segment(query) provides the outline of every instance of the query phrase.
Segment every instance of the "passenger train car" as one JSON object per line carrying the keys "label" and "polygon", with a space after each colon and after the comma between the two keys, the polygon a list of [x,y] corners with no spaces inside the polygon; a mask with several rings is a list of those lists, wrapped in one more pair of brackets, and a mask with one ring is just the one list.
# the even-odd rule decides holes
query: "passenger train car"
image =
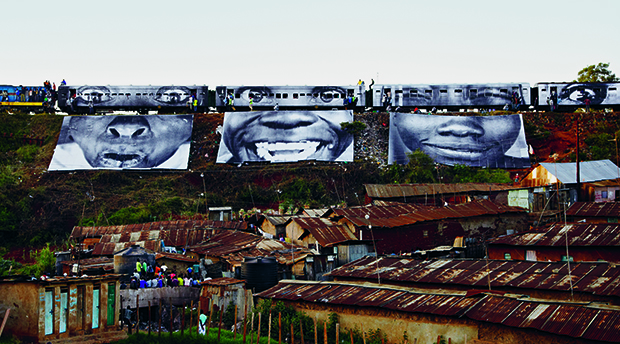
{"label": "passenger train car", "polygon": [[110,86],[103,86],[85,85],[83,86],[60,86],[58,90],[58,105],[61,110],[68,113],[91,113],[107,111],[135,111],[142,114],[146,114],[150,111],[156,111],[165,113],[184,112],[208,112],[208,86]]}
{"label": "passenger train car", "polygon": [[280,109],[353,109],[361,110],[365,107],[366,97],[364,86],[357,85],[355,86],[222,86],[216,87],[215,107],[222,111],[233,107],[237,110],[248,110],[252,101],[252,108],[258,110],[273,110],[276,106]]}
{"label": "passenger train car", "polygon": [[476,108],[477,109],[501,109],[507,105],[511,110],[526,109],[531,104],[530,89],[529,83],[495,83],[493,84],[432,84],[396,85],[376,85],[372,91],[373,101],[373,107],[384,109],[389,108],[407,110],[423,109],[428,110],[435,109],[455,110]]}
{"label": "passenger train car", "polygon": [[547,82],[542,82],[536,84],[533,90],[537,97],[532,102],[539,108],[548,108],[551,99],[561,110],[568,111],[574,111],[576,108],[585,107],[585,100],[590,99],[590,108],[612,108],[615,110],[620,109],[620,95],[618,91],[620,83],[569,83]]}
{"label": "passenger train car", "polygon": [[45,87],[39,86],[24,86],[0,85],[0,107],[5,108],[10,108],[19,109],[25,111],[41,111],[42,109],[48,111],[51,107],[51,103],[45,103],[46,92]]}

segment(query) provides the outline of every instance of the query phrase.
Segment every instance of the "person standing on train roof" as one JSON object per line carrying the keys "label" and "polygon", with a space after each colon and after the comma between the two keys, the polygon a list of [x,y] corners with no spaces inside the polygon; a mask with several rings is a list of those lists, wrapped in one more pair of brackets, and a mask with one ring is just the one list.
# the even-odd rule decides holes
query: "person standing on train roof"
{"label": "person standing on train roof", "polygon": [[249,105],[250,111],[253,111],[253,97],[251,94],[249,97]]}
{"label": "person standing on train roof", "polygon": [[197,98],[194,97],[193,104],[194,113],[195,112],[197,112],[198,102]]}
{"label": "person standing on train roof", "polygon": [[61,83],[62,86],[66,86],[67,84],[64,78]]}

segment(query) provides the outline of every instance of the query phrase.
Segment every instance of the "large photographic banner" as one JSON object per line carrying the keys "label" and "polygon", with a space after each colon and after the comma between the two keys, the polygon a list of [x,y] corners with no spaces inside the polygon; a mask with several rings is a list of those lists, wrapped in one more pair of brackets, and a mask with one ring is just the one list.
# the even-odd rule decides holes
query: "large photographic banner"
{"label": "large photographic banner", "polygon": [[48,169],[52,171],[61,171],[103,169],[187,169],[193,121],[193,115],[150,115],[148,116],[68,116],[64,118],[58,142]]}
{"label": "large photographic banner", "polygon": [[526,142],[522,118],[521,114],[496,116],[450,116],[401,113],[392,113],[390,119],[389,163],[407,164],[408,160],[407,153],[420,149],[430,156],[438,163],[446,165],[454,165],[459,164],[477,167],[502,168],[525,168],[530,166],[528,147]]}
{"label": "large photographic banner", "polygon": [[335,161],[348,162],[353,161],[353,136],[341,129],[341,122],[352,122],[353,114],[351,110],[342,110],[338,111],[266,111],[244,112],[229,112],[225,113],[222,137],[217,159],[217,163],[233,163],[266,161],[273,162],[292,162],[306,160]]}

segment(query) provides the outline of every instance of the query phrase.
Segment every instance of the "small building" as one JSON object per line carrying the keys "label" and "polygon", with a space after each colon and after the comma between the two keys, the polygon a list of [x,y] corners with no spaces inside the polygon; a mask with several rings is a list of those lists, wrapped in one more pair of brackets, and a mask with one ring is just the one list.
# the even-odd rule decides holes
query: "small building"
{"label": "small building", "polygon": [[378,283],[385,285],[403,286],[426,290],[438,289],[467,291],[473,289],[491,289],[495,291],[526,295],[543,299],[571,299],[587,302],[593,301],[604,302],[615,305],[620,305],[620,268],[619,264],[607,262],[545,262],[474,259],[437,259],[421,260],[400,256],[385,256],[379,257],[366,257],[340,267],[330,272],[329,276],[336,281]]}
{"label": "small building", "polygon": [[258,225],[261,229],[263,231],[263,235],[269,238],[275,238],[279,239],[286,236],[286,227],[285,225],[292,216],[267,215],[262,215],[262,219],[258,221],[260,221]]}
{"label": "small building", "polygon": [[161,266],[166,265],[170,271],[174,271],[178,274],[182,274],[186,272],[188,268],[192,268],[199,263],[198,255],[189,251],[187,255],[176,253],[156,253],[155,258],[156,262]]}
{"label": "small building", "polygon": [[606,202],[602,203],[590,202],[576,202],[570,206],[566,212],[566,217],[568,221],[575,222],[602,223],[618,223],[620,218],[620,202]]}
{"label": "small building", "polygon": [[[577,163],[541,163],[523,178],[520,183],[522,187],[531,189],[534,194],[533,199],[534,203],[538,204],[538,208],[546,205],[551,209],[562,209],[564,203],[571,204],[578,201],[577,178]],[[609,180],[614,180],[620,177],[618,174],[618,167],[609,160],[586,161],[579,162],[581,190],[579,189],[580,199],[584,199],[590,194],[586,185],[588,183],[599,182]],[[560,196],[556,195],[555,190],[560,190]],[[591,202],[595,199],[587,199]]]}
{"label": "small building", "polygon": [[246,314],[251,312],[254,306],[253,302],[252,291],[245,288],[246,281],[232,278],[222,277],[205,281],[201,283],[200,308],[207,315],[211,305],[218,310],[225,309],[231,303],[237,306],[237,320],[243,319]]}
{"label": "small building", "polygon": [[505,234],[511,232],[520,232],[528,228],[529,220],[525,209],[498,204],[487,200],[478,200],[467,203],[440,207],[434,207],[406,204],[395,204],[376,206],[351,207],[344,209],[332,209],[325,214],[333,221],[345,225],[361,240],[370,240],[375,243],[377,254],[398,254],[409,253],[419,250],[427,250],[435,247],[451,245],[457,237],[477,240]]}
{"label": "small building", "polygon": [[117,340],[127,337],[125,333],[118,330],[120,301],[119,292],[119,275],[110,274],[101,276],[49,278],[45,280],[29,280],[22,277],[12,277],[0,279],[0,314],[4,315],[7,309],[11,310],[3,333],[12,335],[23,341],[45,342],[70,339],[84,341],[94,338],[101,339]]}
{"label": "small building", "polygon": [[435,206],[443,206],[446,202],[450,204],[459,204],[468,202],[479,199],[487,199],[502,204],[508,205],[507,201],[508,191],[519,187],[509,184],[487,183],[460,183],[456,184],[430,183],[422,184],[365,184],[366,194],[366,203],[370,203],[376,201],[382,201],[406,203],[412,203]]}
{"label": "small building", "polygon": [[332,313],[337,313],[341,330],[361,328],[364,332],[379,329],[389,343],[434,343],[440,335],[446,342],[459,343],[497,343],[508,344],[527,343],[550,344],[576,344],[617,342],[620,337],[620,307],[594,302],[573,302],[565,300],[540,300],[524,296],[485,290],[455,291],[435,290],[422,291],[411,288],[371,284],[332,282],[282,281],[277,285],[256,295],[259,299],[269,299],[281,302],[303,312],[319,322],[327,321]]}
{"label": "small building", "polygon": [[604,261],[620,263],[620,224],[596,223],[578,223],[560,224],[556,223],[548,228],[538,231],[531,231],[490,239],[488,243],[488,255],[490,259],[505,260],[551,261],[569,261],[583,262]]}
{"label": "small building", "polygon": [[588,196],[587,199],[596,202],[609,202],[620,201],[620,177],[612,180],[607,180],[589,183],[585,183],[585,189]]}

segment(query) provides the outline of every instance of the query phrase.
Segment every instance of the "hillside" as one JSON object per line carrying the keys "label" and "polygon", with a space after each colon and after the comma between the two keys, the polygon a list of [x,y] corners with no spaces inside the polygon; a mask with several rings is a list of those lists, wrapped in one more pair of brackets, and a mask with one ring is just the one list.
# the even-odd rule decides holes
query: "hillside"
{"label": "hillside", "polygon": [[[355,119],[368,125],[355,142],[355,163],[333,163],[307,162],[280,164],[245,164],[241,166],[215,164],[220,137],[216,130],[223,120],[223,114],[195,114],[189,166],[189,170],[182,172],[138,171],[102,171],[46,172],[54,150],[63,116],[48,115],[0,114],[0,130],[2,137],[0,144],[0,238],[5,246],[39,246],[46,242],[63,242],[75,224],[94,225],[123,224],[168,219],[173,214],[193,217],[196,213],[204,214],[206,206],[231,206],[235,209],[275,209],[279,206],[291,210],[301,206],[320,207],[334,205],[355,205],[363,202],[365,183],[428,182],[433,180],[417,180],[402,172],[411,167],[387,167],[389,115],[384,113],[357,114]],[[577,114],[524,113],[527,140],[534,148],[535,156],[532,162],[553,161],[563,162],[575,160]],[[581,114],[582,159],[617,159],[613,139],[618,127],[618,113]],[[456,177],[447,177],[444,182],[463,180]]]}

